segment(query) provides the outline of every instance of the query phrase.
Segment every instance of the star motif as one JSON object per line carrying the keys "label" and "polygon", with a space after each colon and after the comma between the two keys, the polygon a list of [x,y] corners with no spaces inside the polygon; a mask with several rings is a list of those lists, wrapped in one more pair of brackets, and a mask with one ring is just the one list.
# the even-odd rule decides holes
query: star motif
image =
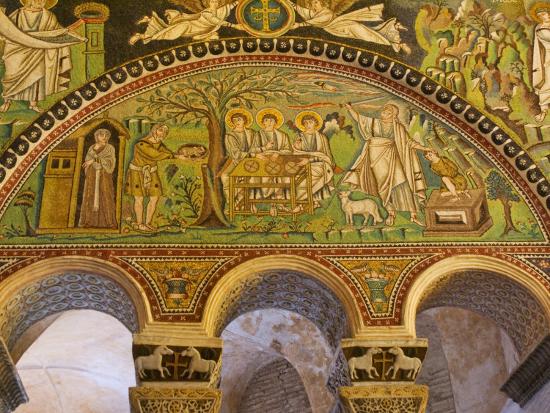
{"label": "star motif", "polygon": [[415,76],[411,76],[410,78],[409,76],[409,80],[414,83],[415,82],[419,79]]}
{"label": "star motif", "polygon": [[280,46],[284,48],[285,48],[289,45],[288,44],[286,41],[282,41],[281,43],[280,41]]}

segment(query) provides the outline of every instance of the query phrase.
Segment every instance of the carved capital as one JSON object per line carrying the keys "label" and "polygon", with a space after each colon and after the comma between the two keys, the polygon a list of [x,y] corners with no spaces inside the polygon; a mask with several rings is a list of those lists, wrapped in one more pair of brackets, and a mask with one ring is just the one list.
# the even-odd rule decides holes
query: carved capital
{"label": "carved capital", "polygon": [[137,381],[139,385],[144,386],[156,385],[160,383],[191,387],[218,387],[220,379],[222,352],[222,347],[210,347],[185,344],[157,343],[153,344],[133,344],[133,355]]}
{"label": "carved capital", "polygon": [[28,397],[3,339],[0,336],[0,413],[9,413],[15,410],[21,404],[28,402]]}
{"label": "carved capital", "polygon": [[370,342],[351,340],[345,340],[342,345],[347,364],[349,375],[353,386],[379,382],[410,382],[414,383],[420,372],[427,350],[427,341],[420,339],[398,343],[391,341]]}
{"label": "carved capital", "polygon": [[383,385],[375,384],[364,385],[366,386],[352,387],[340,387],[340,397],[346,413],[392,413],[396,412],[405,413],[425,413],[428,399],[428,387],[423,385],[395,384],[387,384]]}
{"label": "carved capital", "polygon": [[198,413],[219,413],[221,404],[221,391],[207,388],[179,388],[157,387],[139,387],[137,388],[130,388],[130,395],[131,413],[170,413],[175,412]]}

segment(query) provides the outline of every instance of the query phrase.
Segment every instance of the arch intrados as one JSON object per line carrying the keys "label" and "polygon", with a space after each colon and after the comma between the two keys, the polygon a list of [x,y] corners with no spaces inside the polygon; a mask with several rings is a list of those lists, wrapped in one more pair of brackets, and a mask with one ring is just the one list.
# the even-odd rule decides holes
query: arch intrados
{"label": "arch intrados", "polygon": [[214,287],[209,296],[204,309],[203,326],[209,336],[215,336],[218,318],[224,316],[221,312],[225,297],[235,286],[244,282],[253,276],[271,271],[291,271],[302,274],[319,282],[329,289],[340,302],[345,312],[348,322],[348,327],[353,338],[361,329],[363,325],[361,315],[353,295],[348,286],[333,272],[316,262],[302,257],[287,255],[277,255],[256,258],[238,266],[227,273]]}
{"label": "arch intrados", "polygon": [[63,256],[61,257],[46,258],[17,271],[5,280],[0,283],[0,302],[6,302],[11,297],[27,286],[50,276],[61,274],[65,272],[76,272],[99,276],[110,279],[118,285],[127,293],[137,312],[136,316],[138,324],[138,330],[142,331],[146,325],[152,321],[150,307],[146,297],[144,293],[135,281],[123,270],[117,266],[107,261],[92,257],[72,256]]}
{"label": "arch intrados", "polygon": [[537,280],[531,275],[509,262],[497,258],[477,255],[459,255],[444,259],[434,264],[421,273],[411,285],[406,301],[404,303],[403,316],[403,320],[405,328],[413,337],[416,337],[416,316],[420,305],[425,294],[435,284],[440,280],[448,277],[452,277],[454,273],[458,273],[466,271],[488,271],[505,277],[525,288],[540,305],[544,312],[544,316],[550,324],[550,295],[546,287]]}

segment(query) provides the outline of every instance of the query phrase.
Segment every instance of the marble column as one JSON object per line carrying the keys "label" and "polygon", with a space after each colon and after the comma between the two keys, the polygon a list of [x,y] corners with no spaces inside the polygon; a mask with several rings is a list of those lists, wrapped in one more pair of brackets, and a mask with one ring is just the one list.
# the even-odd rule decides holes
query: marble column
{"label": "marble column", "polygon": [[0,336],[0,413],[11,413],[21,404],[28,402],[28,397],[26,393],[4,340]]}
{"label": "marble column", "polygon": [[130,388],[130,404],[132,413],[170,413],[174,412],[191,413],[219,413],[221,406],[221,392],[219,388],[222,354],[222,342],[219,338],[179,339],[136,335],[134,338],[133,355],[136,371],[137,387]]}
{"label": "marble column", "polygon": [[427,351],[427,340],[422,339],[414,340],[390,340],[378,341],[356,340],[343,340],[342,347],[347,363],[351,386],[340,387],[339,391],[341,402],[345,411],[349,413],[364,413],[374,411],[378,412],[425,413],[428,399],[428,386],[415,384]]}

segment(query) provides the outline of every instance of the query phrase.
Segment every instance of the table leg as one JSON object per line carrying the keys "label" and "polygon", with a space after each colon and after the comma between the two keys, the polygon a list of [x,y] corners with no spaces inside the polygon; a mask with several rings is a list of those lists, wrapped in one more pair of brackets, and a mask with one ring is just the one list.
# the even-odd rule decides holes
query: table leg
{"label": "table leg", "polygon": [[234,177],[230,177],[229,184],[229,213],[229,217],[230,221],[234,221],[235,211],[235,198],[234,194],[235,190],[234,186],[235,184],[235,179]]}

